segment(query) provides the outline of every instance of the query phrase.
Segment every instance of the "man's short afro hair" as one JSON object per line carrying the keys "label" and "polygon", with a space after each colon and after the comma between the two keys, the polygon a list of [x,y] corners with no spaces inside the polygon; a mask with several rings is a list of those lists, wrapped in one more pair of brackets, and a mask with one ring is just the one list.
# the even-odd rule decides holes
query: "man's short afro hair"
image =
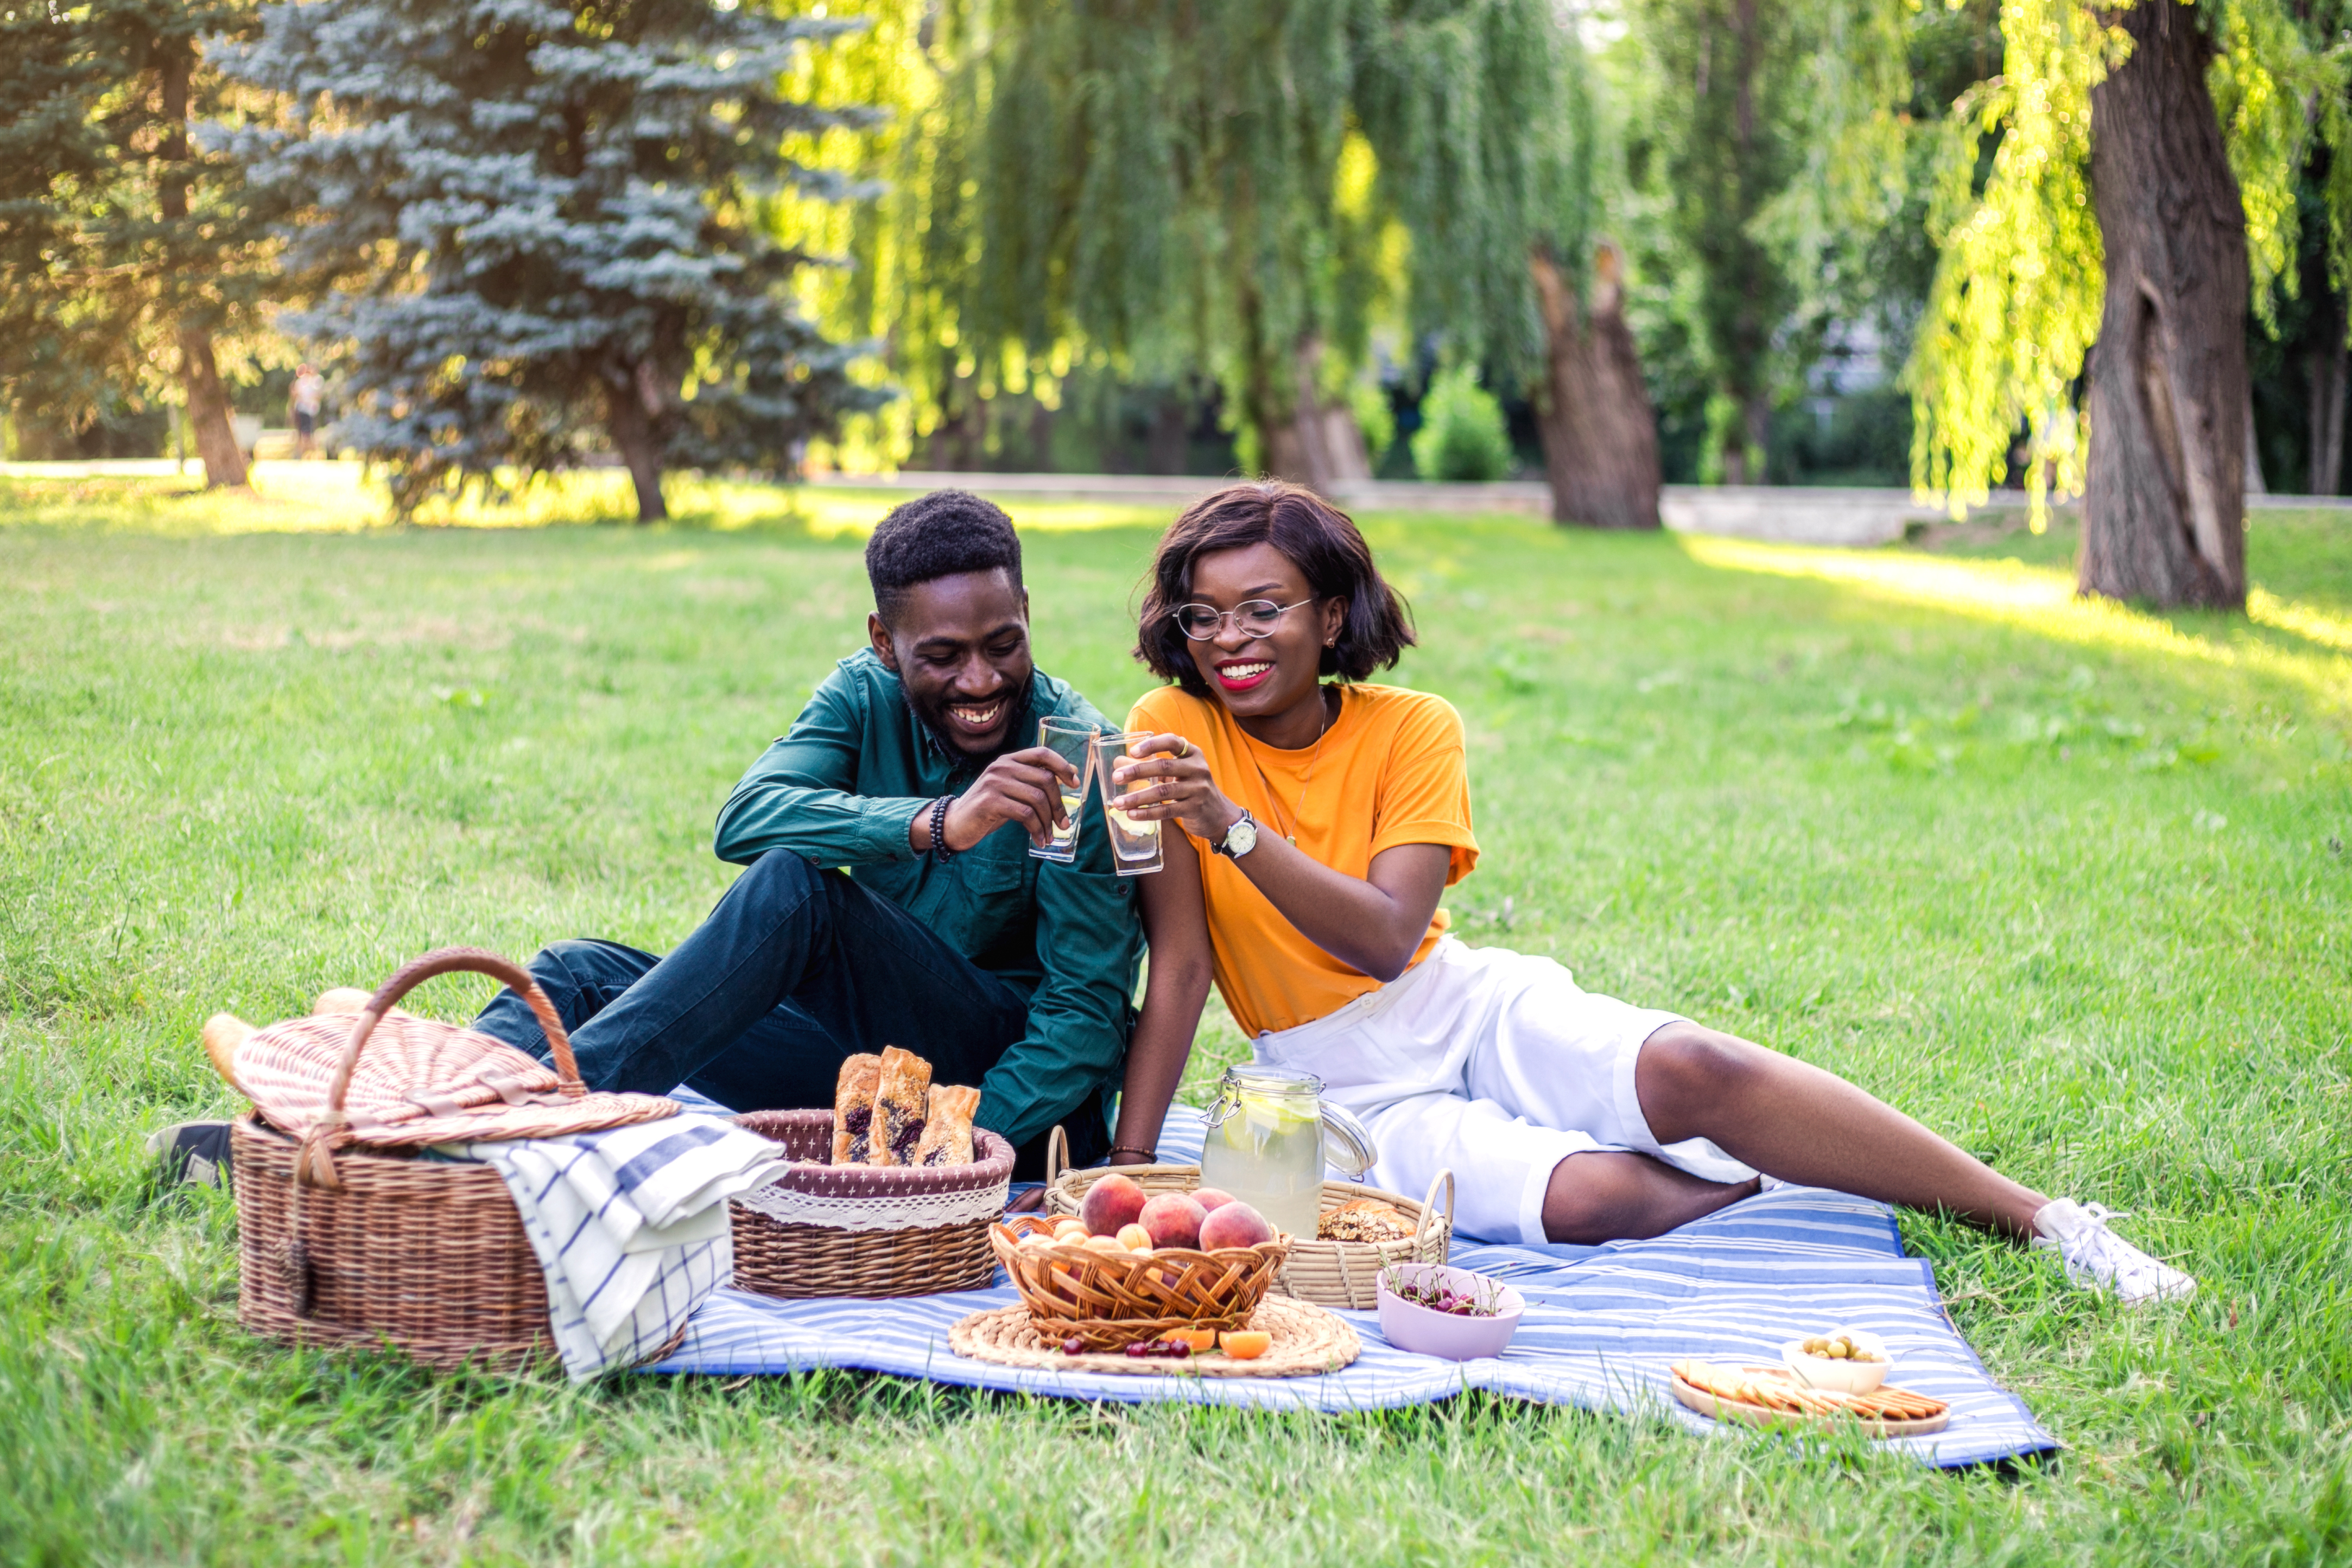
{"label": "man's short afro hair", "polygon": [[965,490],[950,488],[933,491],[892,510],[877,528],[866,548],[865,559],[877,611],[887,622],[893,617],[908,588],[944,576],[1003,570],[1017,591],[1023,587],[1020,543],[1010,518],[1000,507]]}

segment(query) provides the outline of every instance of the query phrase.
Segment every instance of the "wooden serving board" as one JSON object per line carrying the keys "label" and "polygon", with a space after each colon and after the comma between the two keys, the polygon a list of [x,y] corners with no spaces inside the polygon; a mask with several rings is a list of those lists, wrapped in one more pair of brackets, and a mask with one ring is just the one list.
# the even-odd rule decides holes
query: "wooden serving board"
{"label": "wooden serving board", "polygon": [[[1843,1414],[1815,1415],[1792,1412],[1718,1396],[1675,1375],[1672,1379],[1674,1392],[1680,1404],[1703,1416],[1765,1429],[1834,1428],[1851,1422],[1874,1439],[1930,1435],[1946,1429],[1950,1417],[1949,1406],[1934,1416],[1916,1419],[1874,1419]],[[1774,1367],[1745,1366],[1738,1370],[1750,1376],[1788,1381],[1786,1372]]]}

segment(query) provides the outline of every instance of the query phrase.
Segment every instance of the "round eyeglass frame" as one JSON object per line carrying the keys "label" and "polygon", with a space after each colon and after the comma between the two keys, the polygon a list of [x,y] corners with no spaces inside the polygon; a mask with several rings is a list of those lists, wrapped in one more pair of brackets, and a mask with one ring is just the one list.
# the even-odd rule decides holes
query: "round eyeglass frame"
{"label": "round eyeglass frame", "polygon": [[[1313,602],[1318,596],[1311,595],[1291,604],[1282,605],[1265,599],[1246,601],[1229,611],[1217,611],[1215,607],[1196,601],[1179,606],[1167,613],[1185,636],[1193,641],[1207,641],[1220,635],[1230,620],[1251,636],[1265,636],[1286,611]],[[1272,612],[1265,628],[1255,631],[1240,621],[1244,613],[1258,606],[1269,606]],[[1204,631],[1194,631],[1185,621],[1186,612],[1194,610],[1208,612],[1217,617],[1215,623]]]}

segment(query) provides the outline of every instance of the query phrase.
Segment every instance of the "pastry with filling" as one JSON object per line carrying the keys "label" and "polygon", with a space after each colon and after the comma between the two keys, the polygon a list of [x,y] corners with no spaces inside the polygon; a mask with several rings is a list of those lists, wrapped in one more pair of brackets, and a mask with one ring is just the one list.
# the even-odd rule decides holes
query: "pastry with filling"
{"label": "pastry with filling", "polygon": [[851,1055],[842,1062],[837,1082],[831,1164],[836,1165],[866,1164],[876,1092],[880,1075],[882,1058],[870,1052]]}
{"label": "pastry with filling", "polygon": [[929,1092],[928,1116],[911,1163],[921,1166],[969,1165],[974,1162],[972,1119],[980,1101],[980,1092],[972,1087],[932,1085]]}
{"label": "pastry with filling", "polygon": [[1318,1239],[1379,1243],[1410,1239],[1414,1234],[1414,1224],[1393,1206],[1369,1198],[1359,1198],[1343,1204],[1319,1218],[1317,1228]]}
{"label": "pastry with filling", "polygon": [[890,1045],[881,1054],[874,1101],[867,1164],[877,1166],[911,1165],[928,1117],[930,1064],[918,1055]]}

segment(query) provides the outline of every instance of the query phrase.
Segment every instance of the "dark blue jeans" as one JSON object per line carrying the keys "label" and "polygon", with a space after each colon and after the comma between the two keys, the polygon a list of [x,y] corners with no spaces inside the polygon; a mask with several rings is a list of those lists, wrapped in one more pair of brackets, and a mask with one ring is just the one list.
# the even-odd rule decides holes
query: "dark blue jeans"
{"label": "dark blue jeans", "polygon": [[[681,1083],[734,1109],[832,1108],[841,1061],[895,1043],[930,1061],[935,1082],[975,1085],[1026,1030],[1028,1000],[1020,990],[973,964],[894,904],[797,854],[776,851],[761,857],[731,885],[705,922],[666,958],[611,941],[562,941],[539,952],[528,966],[564,1023],[582,1077],[593,1089],[660,1094]],[[546,1061],[551,1056],[542,1030],[521,997],[502,988],[474,1026]],[[1097,1087],[1076,1089],[1065,1124],[1075,1164],[1092,1165],[1108,1154],[1108,1124]],[[1021,1173],[1042,1172],[1044,1135],[1018,1151]]]}

